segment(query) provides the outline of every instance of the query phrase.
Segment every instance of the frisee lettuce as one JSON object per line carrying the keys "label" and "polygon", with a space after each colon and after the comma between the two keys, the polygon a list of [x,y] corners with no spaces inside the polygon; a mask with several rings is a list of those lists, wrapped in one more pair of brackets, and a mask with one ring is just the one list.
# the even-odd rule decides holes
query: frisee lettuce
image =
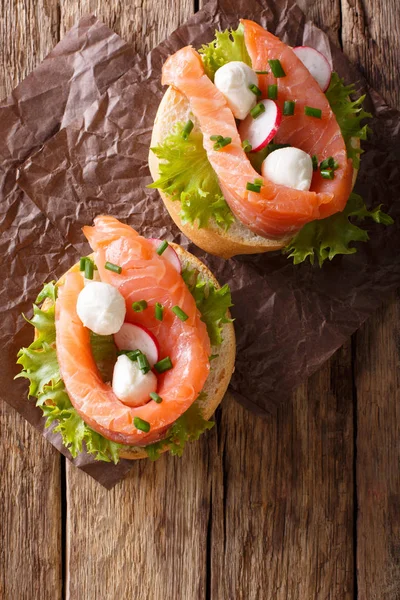
{"label": "frisee lettuce", "polygon": [[[64,444],[74,458],[84,449],[97,460],[117,463],[121,452],[132,447],[110,441],[90,428],[79,415],[71,403],[60,374],[55,345],[55,302],[57,295],[57,285],[53,282],[46,283],[39,295],[33,308],[33,319],[27,320],[36,330],[36,338],[28,348],[23,348],[19,351],[17,363],[24,369],[16,376],[28,379],[30,384],[28,395],[36,398],[36,405],[41,408],[48,428],[55,422],[54,431],[60,433]],[[190,282],[189,288],[195,299],[200,311],[204,311],[203,319],[206,324],[213,345],[221,342],[221,324],[230,321],[225,315],[231,304],[229,288],[225,286],[217,291],[213,285],[200,281],[196,272],[185,270],[185,276]],[[144,448],[151,459],[155,461],[166,447],[172,454],[181,456],[186,442],[198,439],[201,434],[215,424],[202,418],[200,403],[196,401],[171,427],[166,438],[162,441]],[[94,358],[104,381],[110,381],[116,356],[116,348],[112,336],[101,336],[91,333],[90,341]],[[51,303],[44,310],[37,305],[46,300]],[[203,400],[206,395],[202,393],[197,400]]]}
{"label": "frisee lettuce", "polygon": [[284,250],[293,260],[293,264],[299,264],[308,258],[313,265],[316,257],[320,268],[326,259],[332,260],[337,255],[354,254],[358,249],[350,244],[354,242],[365,242],[369,240],[368,232],[349,220],[351,216],[359,221],[369,218],[378,223],[389,225],[393,223],[393,219],[382,211],[380,205],[370,211],[366,208],[364,201],[358,194],[352,193],[344,210],[325,219],[308,223],[301,229]]}
{"label": "frisee lettuce", "polygon": [[182,136],[184,123],[177,123],[171,133],[157,146],[150,149],[160,160],[159,167],[160,175],[159,179],[147,187],[156,188],[166,193],[171,199],[180,201],[181,205],[180,215],[183,223],[197,224],[199,228],[207,227],[211,219],[224,230],[228,230],[230,226],[234,221],[234,217],[221,192],[216,175],[208,159],[207,154],[203,146],[203,136],[199,130],[193,130],[186,141]]}
{"label": "frisee lettuce", "polygon": [[232,319],[227,316],[229,308],[233,306],[229,286],[226,284],[218,290],[211,283],[206,281],[197,271],[186,268],[182,272],[182,276],[195,301],[200,312],[202,321],[206,324],[208,334],[212,345],[220,345],[222,341],[222,334],[223,324],[232,322]]}
{"label": "frisee lettuce", "polygon": [[241,23],[236,30],[215,31],[215,38],[208,44],[204,44],[199,50],[204,66],[205,72],[212,81],[214,80],[215,72],[221,67],[227,63],[233,61],[241,61],[251,66],[251,60],[246,47],[244,37],[244,28]]}

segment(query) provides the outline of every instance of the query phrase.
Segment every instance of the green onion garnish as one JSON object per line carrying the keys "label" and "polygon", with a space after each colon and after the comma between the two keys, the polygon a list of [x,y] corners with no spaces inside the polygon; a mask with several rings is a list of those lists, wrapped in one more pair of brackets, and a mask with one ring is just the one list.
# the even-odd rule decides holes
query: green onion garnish
{"label": "green onion garnish", "polygon": [[331,169],[335,170],[337,169],[339,165],[338,164],[332,156],[331,156],[326,159],[323,160],[320,164],[320,170]]}
{"label": "green onion garnish", "polygon": [[259,178],[257,178],[254,180],[254,184],[262,186],[263,184],[263,179]]}
{"label": "green onion garnish", "polygon": [[286,74],[281,64],[279,59],[270,59],[272,60],[268,60],[272,72],[275,77],[278,78],[286,76]]}
{"label": "green onion garnish", "polygon": [[254,183],[248,182],[246,185],[246,190],[258,193],[260,193],[261,187],[262,186]]}
{"label": "green onion garnish", "polygon": [[255,119],[259,116],[264,112],[265,112],[265,108],[264,104],[260,102],[254,108],[250,110],[250,115]]}
{"label": "green onion garnish", "polygon": [[93,275],[94,267],[93,261],[91,259],[87,258],[85,262],[85,278],[91,280],[93,279]]}
{"label": "green onion garnish", "polygon": [[318,168],[318,159],[316,155],[312,155],[312,161],[313,171],[316,171]]}
{"label": "green onion garnish", "polygon": [[254,72],[257,74],[262,75],[269,74],[269,71],[258,70]]}
{"label": "green onion garnish", "polygon": [[137,429],[147,433],[148,432],[150,431],[150,423],[144,420],[139,417],[134,417],[133,423],[136,428]]}
{"label": "green onion garnish", "polygon": [[321,174],[322,178],[332,180],[334,177],[334,171],[332,170],[321,170]]}
{"label": "green onion garnish", "polygon": [[283,111],[283,115],[287,116],[291,116],[294,114],[295,106],[295,102],[293,101],[285,101],[284,104]]}
{"label": "green onion garnish", "polygon": [[157,362],[154,366],[154,367],[158,373],[162,373],[167,371],[171,369],[173,365],[169,356],[168,356],[163,359]]}
{"label": "green onion garnish", "polygon": [[162,402],[162,397],[160,396],[155,392],[152,392],[149,394],[151,399],[158,403],[158,404]]}
{"label": "green onion garnish", "polygon": [[156,251],[157,254],[161,256],[168,247],[168,242],[164,240],[159,246]]}
{"label": "green onion garnish", "polygon": [[219,150],[219,149],[228,145],[231,143],[232,139],[233,138],[229,137],[224,138],[223,136],[219,135],[213,135],[209,137],[211,140],[217,142],[213,145],[214,150]]}
{"label": "green onion garnish", "polygon": [[147,308],[147,303],[145,300],[141,300],[132,303],[132,309],[136,312],[141,312]]}
{"label": "green onion garnish", "polygon": [[163,319],[163,312],[164,308],[160,303],[156,302],[155,307],[155,318],[160,321],[164,320]]}
{"label": "green onion garnish", "polygon": [[261,90],[254,84],[250,84],[249,87],[250,91],[251,91],[257,96],[261,96],[262,94]]}
{"label": "green onion garnish", "polygon": [[79,266],[79,270],[81,271],[85,271],[85,266],[87,258],[85,257],[81,257],[80,259]]}
{"label": "green onion garnish", "polygon": [[178,306],[174,306],[173,308],[172,306],[172,311],[181,321],[185,321],[188,319],[188,315]]}
{"label": "green onion garnish", "polygon": [[305,115],[317,118],[321,118],[322,116],[322,110],[317,108],[306,106],[305,105],[304,110]]}
{"label": "green onion garnish", "polygon": [[106,262],[105,265],[105,269],[120,274],[122,271],[122,267],[121,267],[118,265],[108,262]]}
{"label": "green onion garnish", "polygon": [[245,152],[250,152],[252,150],[252,146],[248,140],[247,139],[242,142],[242,147]]}
{"label": "green onion garnish", "polygon": [[130,360],[135,361],[136,361],[138,357],[141,353],[141,351],[139,350],[128,351],[128,350],[117,351],[117,356],[124,355],[126,355]]}
{"label": "green onion garnish", "polygon": [[270,84],[272,85],[268,85],[268,98],[272,100],[274,100],[277,98],[278,94],[278,88],[276,84]]}
{"label": "green onion garnish", "polygon": [[149,370],[150,372],[150,365],[147,358],[144,354],[140,352],[140,353],[137,357],[137,359],[138,365],[143,374],[146,374]]}
{"label": "green onion garnish", "polygon": [[187,123],[185,125],[182,132],[182,138],[185,140],[187,140],[194,126],[193,122],[189,119]]}

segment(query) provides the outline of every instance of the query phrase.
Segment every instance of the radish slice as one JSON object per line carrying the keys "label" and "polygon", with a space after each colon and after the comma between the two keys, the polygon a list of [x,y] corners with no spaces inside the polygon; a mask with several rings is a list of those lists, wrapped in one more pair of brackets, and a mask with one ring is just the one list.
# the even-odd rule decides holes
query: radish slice
{"label": "radish slice", "polygon": [[[171,263],[178,272],[181,273],[182,269],[180,261],[178,255],[172,246],[169,245],[166,250],[161,254],[167,261]],[[162,242],[162,240],[151,238],[147,241],[151,242],[155,249],[159,247]]]}
{"label": "radish slice", "polygon": [[253,152],[257,152],[263,148],[273,139],[277,132],[282,118],[282,113],[278,106],[273,100],[266,99],[259,102],[265,106],[265,111],[255,118],[249,114],[244,121],[241,122],[238,129],[242,141],[247,140],[251,144]]}
{"label": "radish slice", "polygon": [[332,71],[330,64],[325,56],[314,48],[306,46],[300,46],[293,48],[293,51],[309,71],[310,73],[317,82],[323,92],[325,92],[328,88],[330,83]]}
{"label": "radish slice", "polygon": [[148,329],[141,325],[128,323],[124,323],[119,331],[114,336],[114,341],[119,351],[120,350],[140,350],[147,358],[152,368],[159,359],[159,345],[157,340],[153,334]]}

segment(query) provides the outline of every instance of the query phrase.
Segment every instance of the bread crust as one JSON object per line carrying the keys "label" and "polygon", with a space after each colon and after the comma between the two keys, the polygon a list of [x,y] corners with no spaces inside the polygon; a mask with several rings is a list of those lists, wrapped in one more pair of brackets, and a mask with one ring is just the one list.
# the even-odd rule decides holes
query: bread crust
{"label": "bread crust", "polygon": [[[218,357],[211,362],[211,371],[203,389],[207,395],[205,399],[201,404],[202,413],[205,419],[210,419],[223,398],[229,384],[234,368],[236,349],[235,335],[233,323],[223,324],[223,342],[218,348]],[[170,243],[174,248],[183,264],[200,272],[206,280],[210,282],[218,289],[221,287],[211,271],[199,259],[177,244]],[[147,454],[143,448],[136,447],[128,451],[121,453],[119,457],[132,460],[147,458]],[[79,263],[75,263],[59,280],[57,284],[62,285],[67,273],[79,271]],[[41,308],[46,311],[51,305],[51,299],[46,299]],[[39,334],[35,328],[35,340]],[[94,258],[93,253],[89,257]]]}
{"label": "bread crust", "polygon": [[[254,254],[280,250],[288,244],[293,235],[288,235],[278,239],[266,238],[256,235],[241,223],[231,228],[226,232],[214,225],[206,228],[199,228],[187,223],[182,223],[180,215],[180,202],[172,199],[163,192],[159,190],[160,195],[171,217],[180,230],[193,242],[208,253],[216,255],[226,259],[239,254]],[[169,87],[163,97],[158,109],[154,123],[150,148],[154,147],[160,144],[176,123],[188,121],[190,114],[189,104],[185,97],[176,89]],[[151,174],[155,182],[159,177],[159,160],[150,149],[148,160]],[[357,170],[353,172],[353,187],[357,176]],[[354,144],[359,147],[360,143],[358,139],[354,139]]]}

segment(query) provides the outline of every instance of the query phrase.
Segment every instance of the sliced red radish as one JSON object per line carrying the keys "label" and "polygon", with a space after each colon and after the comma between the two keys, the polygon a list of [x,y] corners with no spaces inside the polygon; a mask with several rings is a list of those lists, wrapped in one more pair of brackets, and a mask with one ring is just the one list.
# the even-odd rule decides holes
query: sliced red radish
{"label": "sliced red radish", "polygon": [[246,140],[251,144],[253,152],[257,152],[263,148],[273,139],[277,132],[282,119],[282,114],[280,109],[274,101],[269,99],[261,100],[259,104],[263,104],[265,109],[258,117],[254,118],[250,114],[239,125],[238,130],[242,141]]}
{"label": "sliced red radish", "polygon": [[[177,254],[173,247],[169,245],[166,249],[162,254],[168,262],[170,262],[179,273],[181,273],[182,269],[181,263]],[[158,249],[161,244],[163,243],[162,240],[157,239],[153,238],[149,238],[149,242],[151,242],[155,249]]]}
{"label": "sliced red radish", "polygon": [[120,350],[140,350],[147,358],[152,368],[159,359],[159,345],[156,338],[148,329],[141,325],[128,323],[124,323],[119,331],[114,336],[114,341],[119,351]]}
{"label": "sliced red radish", "polygon": [[314,48],[306,46],[300,46],[293,48],[293,50],[297,56],[309,71],[310,73],[317,82],[324,93],[328,88],[330,83],[332,71],[330,64],[325,56]]}

